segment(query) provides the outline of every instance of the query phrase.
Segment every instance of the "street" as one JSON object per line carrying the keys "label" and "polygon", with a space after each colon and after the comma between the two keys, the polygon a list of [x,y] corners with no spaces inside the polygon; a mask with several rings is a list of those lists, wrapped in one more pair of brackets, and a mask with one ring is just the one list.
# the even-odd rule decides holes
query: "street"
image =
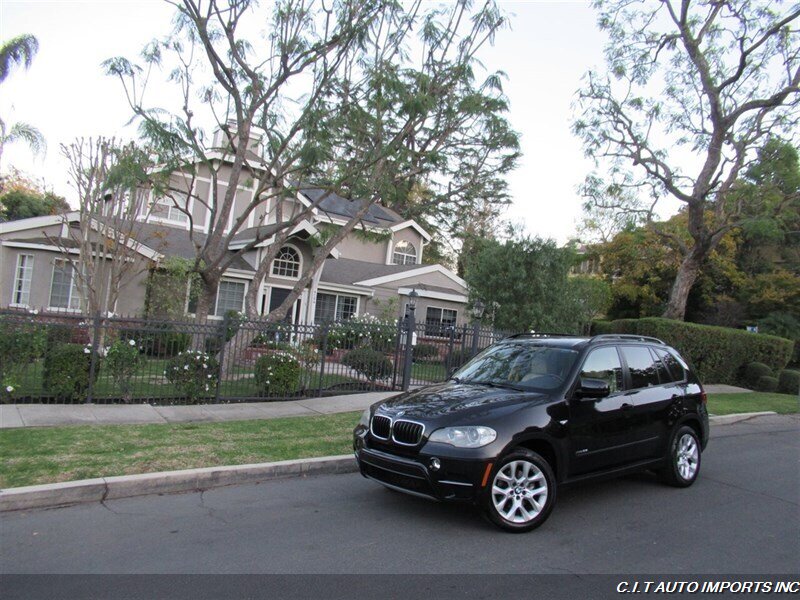
{"label": "street", "polygon": [[217,489],[201,493],[142,497],[56,509],[2,514],[1,573],[457,573],[665,573],[676,574],[731,573],[797,573],[800,569],[800,483],[797,478],[800,453],[800,416],[760,417],[733,425],[714,427],[697,484],[684,490],[663,486],[649,473],[561,490],[554,513],[540,529],[522,536],[504,533],[485,522],[473,507],[433,503],[391,492],[357,474],[312,477]]}

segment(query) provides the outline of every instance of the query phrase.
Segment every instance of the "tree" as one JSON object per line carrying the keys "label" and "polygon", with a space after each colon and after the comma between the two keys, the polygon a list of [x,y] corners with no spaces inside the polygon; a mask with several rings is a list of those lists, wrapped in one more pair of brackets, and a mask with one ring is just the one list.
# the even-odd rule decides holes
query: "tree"
{"label": "tree", "polygon": [[[502,116],[507,108],[498,74],[477,79],[477,53],[505,22],[491,2],[474,11],[467,1],[424,12],[422,3],[400,4],[384,0],[326,3],[289,0],[274,4],[265,39],[247,40],[242,22],[264,18],[264,12],[251,1],[185,0],[178,7],[176,31],[167,40],[150,45],[143,53],[143,66],[119,57],[105,62],[107,72],[121,79],[132,109],[166,169],[179,169],[193,181],[199,166],[209,171],[212,184],[226,183],[226,192],[208,206],[212,222],[207,236],[193,236],[197,249],[194,269],[201,281],[196,314],[202,321],[209,313],[223,272],[235,259],[268,239],[244,303],[248,317],[257,316],[259,287],[286,238],[332,193],[359,201],[359,208],[349,220],[319,244],[288,297],[267,319],[281,320],[334,247],[359,224],[373,203],[386,198],[389,205],[400,189],[424,183],[430,197],[424,202],[427,214],[451,215],[490,192],[502,199],[506,193],[503,177],[514,165],[518,154],[518,138]],[[142,97],[152,70],[169,68],[183,110],[178,114],[142,105]],[[257,222],[250,242],[230,253],[230,242],[247,227],[249,217],[257,207],[272,200],[276,219]],[[205,114],[225,135],[217,145],[196,124],[195,112]],[[244,211],[232,214],[238,186],[251,187],[253,199]],[[318,190],[306,204],[282,202],[309,190]],[[257,131],[262,132],[263,149],[252,142]]]}
{"label": "tree", "polygon": [[[62,153],[68,161],[72,186],[78,199],[78,226],[65,226],[66,237],[50,238],[61,250],[64,257],[72,266],[88,314],[113,314],[119,296],[137,273],[150,267],[149,261],[141,257],[141,237],[142,221],[135,219],[141,203],[140,197],[146,194],[152,178],[147,154],[132,144],[121,145],[113,139],[85,139],[81,138],[69,145],[61,145]],[[65,214],[65,225],[69,225]]]}
{"label": "tree", "polygon": [[[741,225],[746,218],[741,204],[729,201],[742,174],[754,158],[756,149],[770,136],[793,131],[800,117],[800,39],[797,28],[800,6],[729,2],[692,3],[688,0],[664,0],[658,3],[635,3],[625,0],[599,0],[595,4],[599,11],[599,26],[610,35],[605,56],[611,76],[590,72],[580,93],[574,131],[582,139],[586,153],[609,166],[606,178],[593,175],[597,189],[648,191],[652,200],[649,217],[658,201],[669,196],[685,205],[689,239],[663,231],[680,250],[681,261],[670,289],[664,317],[683,319],[689,294],[706,259],[728,231]],[[635,204],[638,211],[648,202],[641,200]]]}
{"label": "tree", "polygon": [[575,330],[577,319],[571,314],[565,300],[569,292],[568,273],[575,260],[572,250],[557,247],[554,241],[522,236],[518,236],[502,242],[495,240],[474,238],[470,252],[462,257],[464,264],[464,276],[469,285],[471,300],[480,300],[487,306],[498,305],[495,312],[494,326],[501,329],[515,331],[535,330],[540,331],[558,331]]}
{"label": "tree", "polygon": [[[33,58],[38,50],[38,41],[33,35],[25,34],[12,39],[0,45],[0,84],[8,77],[14,66],[21,65],[26,69],[30,68]],[[35,155],[45,151],[46,144],[41,132],[30,124],[19,122],[13,124],[9,127],[1,117],[0,120],[0,162],[5,144],[22,141],[28,144]]]}
{"label": "tree", "polygon": [[64,198],[57,195],[51,191],[42,189],[36,184],[25,178],[18,172],[12,170],[12,175],[3,178],[0,194],[0,221],[10,221],[38,216],[53,215],[68,211],[70,207]]}

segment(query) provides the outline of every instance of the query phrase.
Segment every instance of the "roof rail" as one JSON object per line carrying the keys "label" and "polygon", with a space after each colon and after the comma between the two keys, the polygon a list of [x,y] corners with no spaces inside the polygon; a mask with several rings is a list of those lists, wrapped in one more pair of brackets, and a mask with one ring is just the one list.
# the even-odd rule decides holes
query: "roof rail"
{"label": "roof rail", "polygon": [[565,337],[569,338],[582,337],[582,336],[575,334],[564,333],[546,332],[522,332],[507,336],[507,337],[503,339],[510,339],[526,337]]}
{"label": "roof rail", "polygon": [[631,334],[600,334],[592,337],[589,341],[610,340],[625,340],[642,341],[661,344],[662,346],[667,344],[662,340],[654,337]]}

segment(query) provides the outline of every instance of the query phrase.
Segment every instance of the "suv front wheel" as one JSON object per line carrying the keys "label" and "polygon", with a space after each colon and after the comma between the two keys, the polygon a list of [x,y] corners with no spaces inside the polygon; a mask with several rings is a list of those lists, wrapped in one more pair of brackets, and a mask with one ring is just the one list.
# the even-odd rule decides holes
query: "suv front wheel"
{"label": "suv front wheel", "polygon": [[547,461],[537,453],[524,449],[517,449],[504,457],[496,466],[492,474],[491,484],[484,493],[483,508],[488,518],[495,524],[508,531],[521,533],[532,530],[542,524],[548,517],[553,508],[556,498],[555,478],[552,469]]}
{"label": "suv front wheel", "polygon": [[688,487],[695,481],[699,473],[701,462],[701,448],[697,434],[693,428],[684,425],[679,427],[674,431],[670,441],[668,456],[668,464],[659,473],[663,482],[676,487]]}

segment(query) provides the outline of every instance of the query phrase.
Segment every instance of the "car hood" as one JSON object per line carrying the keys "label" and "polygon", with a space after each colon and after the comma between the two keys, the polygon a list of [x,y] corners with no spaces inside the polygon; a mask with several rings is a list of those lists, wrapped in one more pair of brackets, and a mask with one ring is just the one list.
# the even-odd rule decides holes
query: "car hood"
{"label": "car hood", "polygon": [[540,403],[549,397],[545,394],[474,384],[449,382],[405,393],[376,404],[375,412],[393,417],[400,417],[413,419],[443,421],[451,417],[458,417],[460,422],[487,417],[493,418],[522,407]]}

